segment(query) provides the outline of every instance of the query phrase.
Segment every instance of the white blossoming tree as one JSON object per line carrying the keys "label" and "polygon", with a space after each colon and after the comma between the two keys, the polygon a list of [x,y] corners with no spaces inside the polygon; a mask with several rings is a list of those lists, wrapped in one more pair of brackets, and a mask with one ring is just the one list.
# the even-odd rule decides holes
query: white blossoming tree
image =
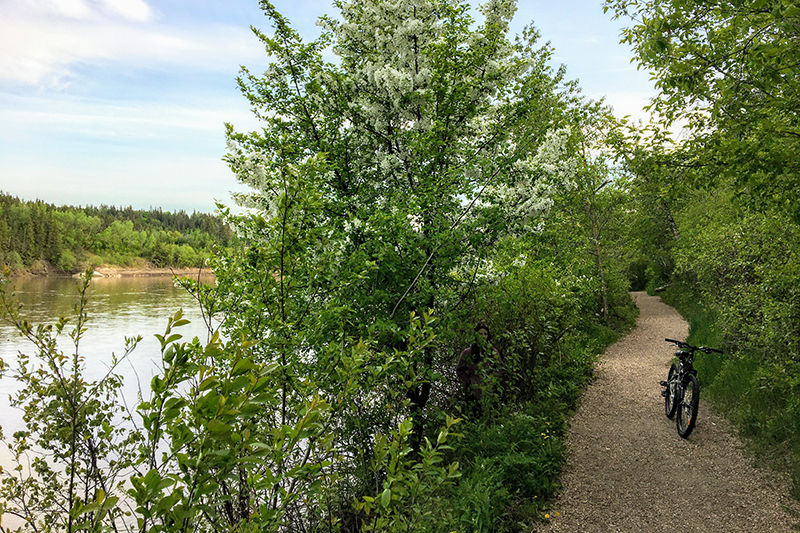
{"label": "white blossoming tree", "polygon": [[[325,398],[328,411],[320,430],[329,436],[327,462],[333,455],[339,490],[362,500],[361,513],[389,512],[402,493],[386,478],[389,458],[375,443],[397,446],[411,466],[426,456],[429,421],[442,419],[429,412],[429,400],[443,366],[453,366],[452,353],[440,349],[433,323],[451,324],[465,316],[459,305],[473,288],[467,273],[485,262],[493,244],[506,230],[505,211],[485,195],[486,190],[513,179],[515,162],[528,156],[566,106],[561,72],[548,68],[549,48],[535,48],[536,32],[530,28],[514,43],[508,36],[508,25],[516,9],[515,0],[490,0],[482,7],[483,21],[473,21],[463,0],[335,0],[340,15],[319,20],[324,31],[317,40],[305,43],[269,1],[260,2],[275,31],[269,34],[255,30],[273,61],[262,76],[243,69],[238,83],[264,127],[259,132],[241,133],[228,126],[229,164],[239,180],[252,190],[235,198],[252,214],[228,217],[251,245],[242,258],[220,257],[215,267],[219,286],[200,295],[208,309],[219,316],[226,335],[258,340],[252,348],[263,363],[279,365],[273,374],[280,407],[264,418],[264,429],[294,425],[311,396]],[[379,495],[383,504],[370,511],[370,501]],[[394,435],[394,445],[386,444],[378,435]],[[350,510],[342,509],[339,518],[348,524]]]}
{"label": "white blossoming tree", "polygon": [[[403,348],[404,340],[397,334],[412,313],[432,312],[445,319],[468,286],[451,273],[483,261],[491,243],[504,228],[485,202],[478,203],[485,188],[506,180],[515,161],[529,152],[549,119],[563,106],[556,90],[560,77],[546,66],[549,51],[532,47],[537,35],[530,29],[515,45],[507,38],[508,24],[517,6],[513,0],[492,0],[482,7],[484,22],[476,27],[465,2],[448,0],[355,1],[334,3],[341,11],[340,18],[324,17],[320,22],[325,31],[316,41],[305,43],[268,1],[261,4],[275,27],[272,36],[257,32],[274,60],[262,77],[244,70],[239,83],[265,127],[261,133],[241,134],[229,129],[230,163],[240,180],[253,188],[253,192],[238,198],[243,205],[259,208],[264,216],[276,216],[277,199],[285,192],[285,169],[316,157],[321,162],[318,174],[297,184],[297,198],[313,190],[318,200],[310,225],[326,234],[323,248],[304,247],[302,255],[324,257],[326,270],[364,274],[360,281],[338,286],[337,296],[349,306],[345,332],[357,339],[369,329],[382,347]],[[422,382],[407,391],[414,417],[424,408],[429,394],[433,353],[432,349],[412,366]],[[294,287],[317,295],[320,285],[305,279]],[[326,63],[322,52],[329,48],[337,55],[336,63]],[[301,275],[319,278],[319,273],[306,268]],[[421,438],[421,425],[417,424],[417,439]],[[286,269],[279,265],[282,280]]]}

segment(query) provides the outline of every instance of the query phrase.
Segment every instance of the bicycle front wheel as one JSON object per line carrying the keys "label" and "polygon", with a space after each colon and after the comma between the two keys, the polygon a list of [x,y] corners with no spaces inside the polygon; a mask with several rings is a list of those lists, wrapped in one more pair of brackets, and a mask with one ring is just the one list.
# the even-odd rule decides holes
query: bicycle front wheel
{"label": "bicycle front wheel", "polygon": [[677,363],[673,363],[668,373],[667,384],[665,392],[665,413],[667,418],[671,419],[674,417],[677,405],[678,384],[675,380],[678,373],[679,367]]}
{"label": "bicycle front wheel", "polygon": [[684,385],[684,390],[682,398],[678,405],[676,423],[678,433],[681,437],[686,438],[690,435],[695,426],[698,412],[699,398],[699,385],[696,376],[689,374],[686,378]]}

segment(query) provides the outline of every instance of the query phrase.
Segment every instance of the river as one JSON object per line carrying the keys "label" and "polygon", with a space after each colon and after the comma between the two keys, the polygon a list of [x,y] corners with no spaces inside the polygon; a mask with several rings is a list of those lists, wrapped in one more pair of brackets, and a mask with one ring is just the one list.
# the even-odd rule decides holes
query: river
{"label": "river", "polygon": [[[98,379],[107,373],[113,354],[121,357],[125,350],[125,337],[142,336],[142,340],[129,358],[117,367],[116,372],[124,377],[124,394],[129,405],[135,405],[140,384],[145,391],[158,368],[160,357],[160,345],[154,334],[163,334],[169,317],[179,309],[184,309],[184,316],[192,323],[176,330],[186,341],[197,335],[204,342],[207,338],[207,333],[198,304],[184,289],[175,286],[170,276],[150,276],[146,277],[115,277],[93,278],[88,291],[88,329],[78,348],[85,359],[87,380]],[[59,341],[59,348],[66,354],[73,354],[74,347],[67,333],[75,326],[74,309],[79,301],[76,280],[71,278],[38,277],[12,280],[11,287],[22,307],[20,316],[34,324],[54,324],[60,316],[72,317]],[[34,357],[36,350],[32,343],[19,335],[15,328],[6,321],[0,321],[0,358],[6,363],[7,369],[0,382],[0,423],[7,438],[22,426],[19,412],[9,409],[9,395],[17,391],[18,385],[13,377],[18,351]]]}
{"label": "river", "polygon": [[[183,335],[185,341],[197,336],[205,343],[208,335],[198,304],[185,290],[175,286],[170,276],[150,276],[146,277],[95,277],[89,285],[87,310],[89,318],[85,335],[80,341],[79,350],[85,361],[85,379],[90,380],[101,378],[108,373],[113,353],[120,357],[125,353],[125,337],[142,336],[142,340],[130,356],[115,369],[116,373],[123,376],[123,395],[129,407],[135,407],[140,389],[147,398],[151,378],[159,370],[160,344],[153,334],[163,334],[169,318],[180,308],[191,323],[173,331]],[[62,316],[72,318],[59,340],[59,349],[66,354],[74,354],[74,345],[68,334],[75,325],[75,308],[79,301],[76,279],[69,278],[40,277],[15,279],[9,286],[22,306],[20,315],[31,324],[54,324]],[[30,355],[32,360],[37,353],[35,346],[20,335],[8,321],[0,320],[0,358],[6,363],[6,370],[0,381],[0,424],[6,439],[11,439],[14,432],[24,428],[21,411],[10,407],[10,398],[20,387],[14,376],[19,352]],[[15,466],[7,447],[0,444],[0,466],[8,473]],[[15,528],[24,525],[18,517],[7,514],[1,518],[3,527]],[[213,278],[209,277],[202,281],[213,282]]]}

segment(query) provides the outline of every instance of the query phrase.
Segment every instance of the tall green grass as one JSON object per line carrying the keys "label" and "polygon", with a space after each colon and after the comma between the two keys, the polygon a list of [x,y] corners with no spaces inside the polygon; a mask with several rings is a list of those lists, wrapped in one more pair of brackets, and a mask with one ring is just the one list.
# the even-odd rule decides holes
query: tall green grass
{"label": "tall green grass", "polygon": [[754,457],[761,463],[790,474],[792,480],[791,495],[800,500],[800,363],[788,359],[784,361],[765,360],[762,354],[754,353],[726,345],[719,331],[717,314],[702,303],[702,297],[685,285],[675,283],[661,295],[664,301],[676,308],[689,324],[690,328],[687,342],[694,345],[710,346],[725,349],[725,354],[699,354],[695,362],[703,396],[711,401],[724,416],[734,423]]}
{"label": "tall green grass", "polygon": [[[689,335],[685,342],[699,346],[722,347],[722,340],[716,325],[716,314],[701,302],[698,296],[690,289],[682,284],[673,283],[667,290],[660,294],[664,302],[676,308],[689,324]],[[722,371],[725,361],[725,356],[717,354],[698,354],[695,363],[701,385],[709,385],[713,383],[718,375]]]}

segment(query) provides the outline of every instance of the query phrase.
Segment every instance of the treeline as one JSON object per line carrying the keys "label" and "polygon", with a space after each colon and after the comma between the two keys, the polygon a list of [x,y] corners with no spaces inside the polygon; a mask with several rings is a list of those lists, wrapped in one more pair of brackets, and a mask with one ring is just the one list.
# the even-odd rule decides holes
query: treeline
{"label": "treeline", "polygon": [[142,266],[147,263],[157,267],[198,267],[209,257],[214,245],[230,246],[235,238],[230,228],[219,218],[206,213],[165,212],[160,209],[140,210],[110,206],[86,207],[55,206],[41,201],[25,201],[0,191],[0,261],[13,271],[31,270],[44,271],[54,268],[67,273],[79,271],[88,266],[112,265],[117,266]]}
{"label": "treeline", "polygon": [[[677,305],[690,322],[692,343],[722,347],[726,354],[702,356],[695,362],[704,396],[712,397],[750,440],[760,459],[792,474],[794,496],[800,498],[800,195],[800,64],[800,12],[795,1],[779,0],[738,3],[699,1],[636,2],[617,0],[607,2],[621,15],[643,21],[626,30],[641,66],[655,73],[660,94],[652,108],[665,121],[637,134],[627,148],[628,167],[632,174],[630,193],[633,207],[628,220],[634,254],[629,275],[638,288],[668,287],[664,299]],[[678,121],[685,126],[680,143],[673,142],[666,132]]]}

